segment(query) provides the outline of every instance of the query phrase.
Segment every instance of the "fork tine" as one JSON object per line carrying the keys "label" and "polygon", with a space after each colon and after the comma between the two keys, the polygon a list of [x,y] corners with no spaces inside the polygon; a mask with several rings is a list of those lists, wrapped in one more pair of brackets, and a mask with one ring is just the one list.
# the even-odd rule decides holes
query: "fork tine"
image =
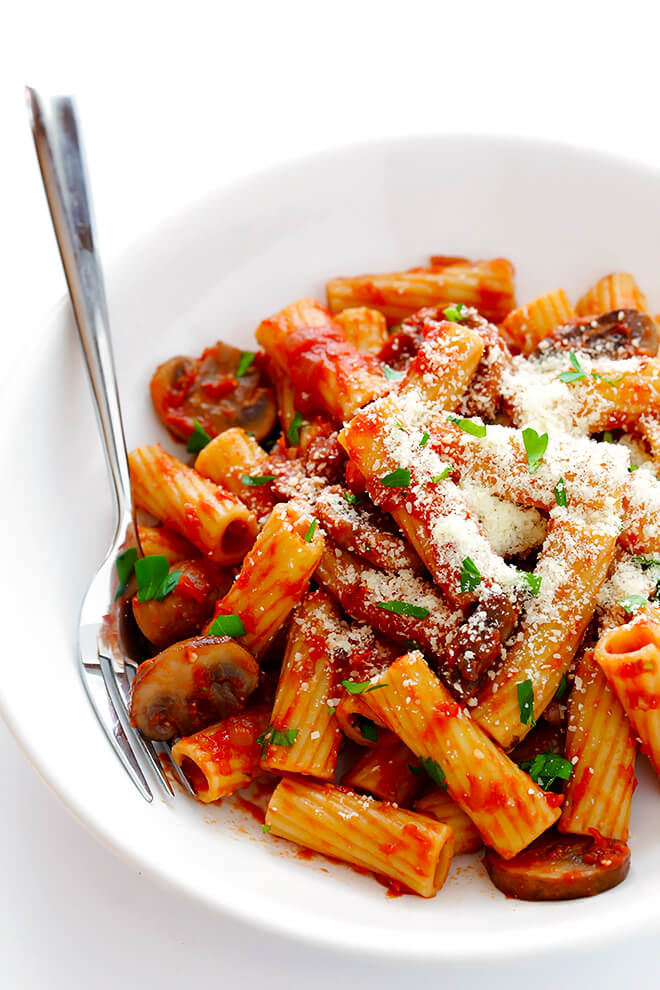
{"label": "fork tine", "polygon": [[196,794],[187,778],[177,763],[173,758],[171,752],[171,745],[164,743],[163,742],[161,751],[165,753],[169,760],[173,771],[179,781],[186,791],[194,798],[196,798]]}
{"label": "fork tine", "polygon": [[165,794],[170,797],[174,797],[174,792],[150,743],[148,745],[131,726],[127,708],[117,683],[112,662],[103,652],[99,651],[99,659],[101,671],[106,688],[114,706],[132,752],[143,773],[146,767],[150,767]]}
{"label": "fork tine", "polygon": [[113,749],[125,770],[143,798],[149,802],[153,801],[153,794],[132,751],[111,698],[105,686],[98,663],[88,664],[81,660],[80,668],[83,683],[92,707]]}

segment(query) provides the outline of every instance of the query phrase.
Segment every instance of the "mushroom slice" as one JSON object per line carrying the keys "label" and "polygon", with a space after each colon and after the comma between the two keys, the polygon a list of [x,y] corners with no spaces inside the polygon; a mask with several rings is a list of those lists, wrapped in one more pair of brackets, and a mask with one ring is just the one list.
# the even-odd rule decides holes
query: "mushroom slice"
{"label": "mushroom slice", "polygon": [[512,859],[506,860],[489,848],[485,854],[484,863],[492,881],[507,896],[525,900],[564,900],[593,896],[617,885],[625,879],[630,865],[630,850],[624,842],[589,836],[562,835],[551,829]]}
{"label": "mushroom slice", "polygon": [[259,668],[254,656],[230,637],[196,636],[169,647],[140,666],[132,685],[130,710],[131,722],[147,737],[156,740],[165,740],[193,733],[216,721],[229,717],[242,709],[247,698],[258,686]]}
{"label": "mushroom slice", "polygon": [[622,309],[596,316],[584,318],[567,325],[556,328],[550,336],[544,339],[536,353],[543,354],[553,350],[565,349],[582,350],[596,358],[601,357],[627,358],[638,355],[645,356],[657,355],[658,348],[658,335],[655,323],[649,316],[634,309]]}
{"label": "mushroom slice", "polygon": [[132,600],[132,609],[135,620],[142,633],[155,646],[161,650],[200,631],[212,615],[216,601],[224,596],[233,583],[233,574],[229,568],[222,568],[207,559],[200,559],[178,561],[170,567],[170,573],[182,571],[177,586],[161,600],[156,599],[140,602],[135,595]]}
{"label": "mushroom slice", "polygon": [[170,359],[157,368],[150,385],[152,401],[159,418],[175,438],[186,440],[192,435],[195,419],[212,438],[230,427],[241,427],[261,441],[270,434],[275,426],[277,414],[274,391],[266,374],[266,361],[262,352],[257,353],[249,365],[244,368],[243,351],[218,341],[197,359],[179,356]]}

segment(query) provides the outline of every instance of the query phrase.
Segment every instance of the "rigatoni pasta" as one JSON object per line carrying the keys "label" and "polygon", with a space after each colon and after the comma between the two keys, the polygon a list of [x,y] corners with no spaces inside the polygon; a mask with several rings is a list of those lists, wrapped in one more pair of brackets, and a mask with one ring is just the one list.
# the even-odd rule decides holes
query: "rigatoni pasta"
{"label": "rigatoni pasta", "polygon": [[577,301],[555,288],[517,307],[510,261],[435,254],[425,266],[387,274],[334,278],[327,283],[327,305],[306,295],[258,323],[256,352],[216,343],[197,358],[174,358],[159,367],[152,383],[154,405],[168,431],[185,441],[194,466],[152,444],[130,455],[139,541],[128,536],[117,562],[117,619],[135,616],[149,643],[132,687],[131,722],[148,738],[173,742],[172,753],[202,803],[227,799],[263,775],[272,794],[263,831],[377,874],[395,889],[431,897],[442,887],[453,856],[486,847],[485,862],[494,884],[518,897],[557,899],[596,893],[622,881],[629,865],[627,841],[638,744],[660,774],[660,364],[656,323],[632,274],[606,275]]}

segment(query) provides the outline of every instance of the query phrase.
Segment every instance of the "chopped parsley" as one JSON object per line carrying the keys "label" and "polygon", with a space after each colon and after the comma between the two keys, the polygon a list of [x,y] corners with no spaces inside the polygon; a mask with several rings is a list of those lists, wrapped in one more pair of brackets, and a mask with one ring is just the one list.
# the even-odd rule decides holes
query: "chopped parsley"
{"label": "chopped parsley", "polygon": [[370,742],[377,743],[378,741],[378,730],[376,724],[365,716],[360,715],[358,718],[356,723],[363,738]]}
{"label": "chopped parsley", "polygon": [[267,747],[271,745],[278,745],[288,747],[293,746],[300,729],[292,729],[278,730],[271,725],[258,736],[256,742],[262,749],[261,756],[262,760],[266,754]]}
{"label": "chopped parsley", "polygon": [[628,469],[629,473],[633,473],[634,471],[638,470],[639,466],[635,464],[631,464]]}
{"label": "chopped parsley", "polygon": [[445,479],[449,476],[451,469],[450,465],[447,465],[440,474],[432,476],[431,481],[436,484]]}
{"label": "chopped parsley", "polygon": [[660,568],[660,560],[646,556],[632,556],[631,558],[632,562],[636,564],[645,570],[655,566]]}
{"label": "chopped parsley", "polygon": [[129,580],[133,572],[134,566],[138,558],[138,552],[135,547],[131,547],[126,550],[117,556],[115,564],[119,582],[115,595],[115,602],[121,597],[126,589]]}
{"label": "chopped parsley", "polygon": [[481,582],[482,577],[478,569],[470,557],[466,557],[462,563],[460,574],[460,589],[462,593],[471,592],[475,590]]}
{"label": "chopped parsley", "polygon": [[594,380],[602,380],[611,386],[615,387],[623,381],[626,376],[624,375],[620,376],[619,378],[614,380],[610,379],[603,375],[592,371],[591,375]]}
{"label": "chopped parsley", "polygon": [[626,613],[632,613],[647,604],[647,599],[640,595],[632,594],[616,602],[618,605],[623,608]]}
{"label": "chopped parsley", "polygon": [[413,764],[408,764],[408,768],[412,774],[416,776],[420,775],[422,771],[422,767],[411,765]]}
{"label": "chopped parsley", "polygon": [[531,726],[529,728],[534,728],[536,724],[534,713],[534,693],[531,678],[517,684],[517,691],[520,714],[520,720],[522,724]]}
{"label": "chopped parsley", "polygon": [[609,443],[613,443],[614,441],[612,432],[608,430],[603,433],[603,439],[602,437],[603,442]]}
{"label": "chopped parsley", "polygon": [[251,352],[241,352],[241,355],[236,373],[236,377],[239,378],[244,375],[255,359],[256,354]]}
{"label": "chopped parsley", "polygon": [[429,609],[401,601],[394,600],[392,601],[377,603],[377,607],[398,614],[419,619],[425,619],[429,614]]}
{"label": "chopped parsley", "polygon": [[410,472],[408,469],[398,468],[387,474],[380,479],[381,483],[387,487],[398,488],[404,488],[409,486],[411,478]]}
{"label": "chopped parsley", "polygon": [[134,567],[137,580],[138,592],[138,601],[143,602],[153,600],[161,600],[169,593],[175,589],[183,572],[182,570],[169,572],[170,565],[166,555],[149,555],[135,561]]}
{"label": "chopped parsley", "polygon": [[286,433],[286,439],[289,444],[296,446],[300,443],[300,430],[303,423],[303,419],[302,414],[296,411]]}
{"label": "chopped parsley", "polygon": [[241,476],[241,482],[244,486],[251,487],[258,487],[269,483],[275,479],[275,476],[271,475],[259,476],[250,476],[245,474]]}
{"label": "chopped parsley", "polygon": [[188,440],[186,449],[188,453],[199,453],[212,439],[196,418],[193,421],[194,426],[193,431]]}
{"label": "chopped parsley", "polygon": [[245,635],[246,630],[240,616],[236,614],[218,615],[214,620],[208,631],[210,635],[225,636],[236,638]]}
{"label": "chopped parsley", "polygon": [[558,688],[554,696],[553,700],[558,701],[562,699],[567,692],[568,684],[566,674],[563,674]]}
{"label": "chopped parsley", "polygon": [[397,370],[384,363],[383,367],[383,371],[386,379],[392,381],[399,381],[405,377],[405,372]]}
{"label": "chopped parsley", "polygon": [[264,823],[262,826],[262,830],[264,834],[265,834],[269,833],[271,829],[270,825]]}
{"label": "chopped parsley", "polygon": [[558,375],[559,380],[567,384],[588,378],[586,374],[582,368],[574,352],[572,350],[569,354],[570,363],[573,367],[574,371],[566,371]]}
{"label": "chopped parsley", "polygon": [[425,431],[419,444],[419,448],[424,448],[430,438],[430,434],[429,433]]}
{"label": "chopped parsley", "polygon": [[464,317],[462,312],[465,307],[463,303],[460,303],[453,306],[449,306],[443,310],[443,314],[448,321],[453,322],[460,322]]}
{"label": "chopped parsley", "polygon": [[355,682],[348,680],[344,680],[340,683],[350,695],[358,695],[388,686],[385,684],[373,684],[369,681],[361,682]]}
{"label": "chopped parsley", "polygon": [[354,506],[361,502],[361,497],[349,491],[342,491],[342,496],[347,503],[348,504]]}
{"label": "chopped parsley", "polygon": [[549,750],[544,753],[537,754],[532,761],[525,761],[520,764],[520,768],[528,773],[531,778],[544,790],[549,791],[557,780],[566,781],[570,778],[573,768],[571,762]]}
{"label": "chopped parsley", "polygon": [[519,570],[520,575],[523,577],[527,584],[530,592],[533,596],[537,596],[539,593],[542,581],[542,576],[538,576],[533,573],[522,570]]}
{"label": "chopped parsley", "polygon": [[449,415],[448,420],[458,426],[463,431],[478,438],[484,438],[487,433],[486,425],[473,422],[472,420],[465,418]]}
{"label": "chopped parsley", "polygon": [[534,473],[539,467],[547,448],[548,442],[548,433],[540,435],[532,428],[527,428],[522,431],[523,442],[528,462],[528,469],[530,474]]}
{"label": "chopped parsley", "polygon": [[311,543],[312,539],[313,539],[317,524],[316,518],[314,518],[311,523],[306,533],[303,538],[305,542]]}
{"label": "chopped parsley", "polygon": [[431,757],[420,757],[418,758],[423,769],[432,780],[441,788],[446,788],[446,777],[440,765]]}
{"label": "chopped parsley", "polygon": [[554,489],[556,504],[561,507],[567,507],[567,498],[564,478],[561,477]]}

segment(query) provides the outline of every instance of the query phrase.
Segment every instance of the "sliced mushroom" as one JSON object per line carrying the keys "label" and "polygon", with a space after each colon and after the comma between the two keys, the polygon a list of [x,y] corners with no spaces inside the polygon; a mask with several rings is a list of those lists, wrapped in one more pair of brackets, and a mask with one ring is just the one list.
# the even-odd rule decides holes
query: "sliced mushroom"
{"label": "sliced mushroom", "polygon": [[586,836],[562,835],[551,829],[523,851],[507,861],[489,848],[483,861],[494,885],[508,896],[524,900],[565,900],[593,896],[616,886],[626,878],[630,864],[630,850],[624,842]]}
{"label": "sliced mushroom", "polygon": [[163,740],[191,734],[216,721],[226,718],[242,709],[248,696],[256,689],[259,679],[259,667],[253,656],[241,645],[228,637],[197,636],[171,646],[141,665],[132,685],[130,713],[132,722],[148,739]]}
{"label": "sliced mushroom", "polygon": [[501,659],[503,645],[512,633],[518,619],[522,606],[521,598],[513,601],[504,594],[493,594],[477,604],[474,610],[468,618],[456,631],[448,645],[446,655],[447,666],[458,671],[468,687],[472,686]]}
{"label": "sliced mushroom", "polygon": [[637,355],[648,356],[656,355],[658,350],[658,332],[654,321],[648,316],[634,309],[623,309],[592,317],[587,317],[557,328],[551,335],[542,341],[536,353],[543,354],[553,350],[582,350],[596,357],[625,358]]}
{"label": "sliced mushroom", "polygon": [[187,440],[193,432],[195,419],[212,438],[230,427],[240,427],[253,434],[259,440],[265,439],[274,429],[277,413],[274,392],[266,373],[266,363],[262,352],[258,353],[253,361],[240,377],[236,377],[243,352],[232,346],[219,342],[206,350],[199,359],[177,356],[158,366],[151,382],[151,395],[156,412],[165,426],[176,438]]}
{"label": "sliced mushroom", "polygon": [[170,566],[170,573],[182,571],[177,587],[160,601],[156,599],[140,603],[136,595],[132,601],[133,614],[140,630],[152,644],[161,650],[168,646],[191,636],[200,631],[213,613],[215,602],[226,594],[233,581],[233,573],[203,558],[178,562]]}

